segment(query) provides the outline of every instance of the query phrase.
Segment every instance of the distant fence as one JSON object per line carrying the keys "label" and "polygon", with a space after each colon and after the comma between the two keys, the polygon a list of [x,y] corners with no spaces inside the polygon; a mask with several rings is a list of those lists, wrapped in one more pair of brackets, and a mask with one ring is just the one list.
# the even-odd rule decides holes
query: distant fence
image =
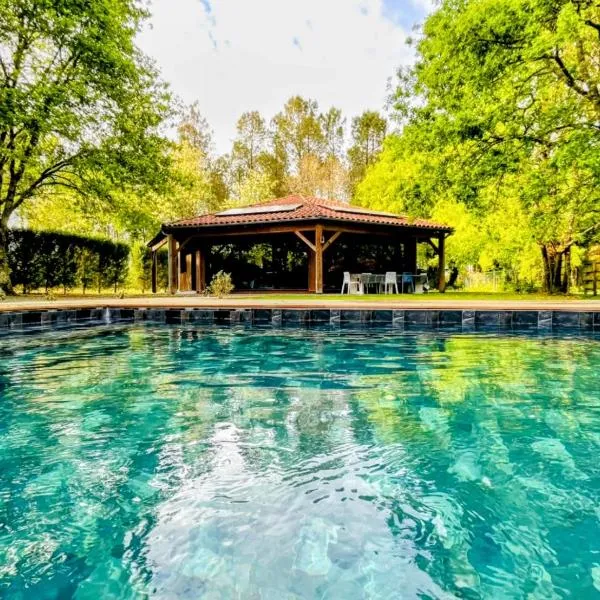
{"label": "distant fence", "polygon": [[600,246],[594,246],[589,249],[582,270],[582,282],[584,290],[584,293],[592,293],[595,297],[600,289]]}
{"label": "distant fence", "polygon": [[40,232],[28,230],[11,230],[9,234],[8,255],[12,286],[22,286],[24,293],[39,289],[61,288],[65,291],[74,287],[81,287],[84,293],[88,289],[100,290],[110,288],[115,290],[124,283],[128,272],[129,248],[126,244],[105,240],[51,232]]}
{"label": "distant fence", "polygon": [[506,276],[505,272],[502,270],[492,270],[484,272],[468,271],[463,278],[464,282],[464,288],[468,290],[473,290],[498,291],[503,289],[505,284]]}

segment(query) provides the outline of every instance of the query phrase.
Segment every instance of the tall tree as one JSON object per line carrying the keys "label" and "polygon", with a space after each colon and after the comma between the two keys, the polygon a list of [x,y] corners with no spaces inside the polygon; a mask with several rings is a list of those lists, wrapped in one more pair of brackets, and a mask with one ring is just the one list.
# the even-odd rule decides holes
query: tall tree
{"label": "tall tree", "polygon": [[184,142],[203,153],[208,158],[214,154],[213,132],[206,118],[201,114],[199,102],[197,101],[186,108],[177,129],[179,139]]}
{"label": "tall tree", "polygon": [[169,99],[163,87],[157,81],[155,69],[134,45],[135,36],[147,13],[136,0],[87,0],[75,8],[70,2],[34,2],[30,0],[0,0],[0,285],[9,291],[12,287],[6,253],[7,231],[10,218],[17,209],[40,194],[62,187],[84,195],[104,195],[116,187],[160,185],[168,161],[165,152],[165,142],[157,130],[167,112]]}
{"label": "tall tree", "polygon": [[265,151],[268,138],[268,134],[265,121],[258,111],[250,111],[242,114],[237,123],[236,130],[237,134],[233,146],[232,157],[234,161],[242,171],[246,172],[251,171],[257,168],[257,161],[260,155]]}
{"label": "tall tree", "polygon": [[[423,170],[417,163],[403,175],[396,171],[405,182],[421,169],[421,186],[408,186],[419,193],[420,204],[434,206],[436,194],[454,194],[454,198],[485,216],[514,201],[530,239],[538,246],[544,273],[543,282],[548,291],[566,291],[569,279],[564,271],[574,244],[587,242],[598,230],[600,222],[600,168],[599,85],[597,63],[600,52],[600,7],[589,0],[445,0],[426,22],[417,49],[418,61],[411,77],[405,77],[396,97],[409,122],[402,135],[402,156],[407,157],[411,151],[421,159]],[[374,172],[384,173],[376,167],[371,170],[359,194],[365,202],[365,189],[373,185]],[[386,149],[382,161],[389,160],[393,145]],[[405,99],[417,96],[411,107]]]}
{"label": "tall tree", "polygon": [[318,105],[316,101],[305,99],[299,96],[294,96],[287,101],[282,112],[278,113],[273,120],[275,144],[280,146],[285,152],[292,172],[297,172],[302,159],[308,155],[321,156],[323,148],[324,138],[323,132],[318,115]]}
{"label": "tall tree", "polygon": [[342,199],[346,196],[347,182],[347,171],[343,162],[346,120],[339,108],[331,107],[327,112],[320,115],[320,120],[323,132],[324,140],[323,177],[322,196],[332,199]]}
{"label": "tall tree", "polygon": [[348,157],[350,165],[350,181],[353,192],[355,187],[364,176],[368,167],[375,161],[381,149],[386,132],[387,124],[386,120],[377,111],[365,111],[359,116],[352,119],[352,145],[348,152]]}

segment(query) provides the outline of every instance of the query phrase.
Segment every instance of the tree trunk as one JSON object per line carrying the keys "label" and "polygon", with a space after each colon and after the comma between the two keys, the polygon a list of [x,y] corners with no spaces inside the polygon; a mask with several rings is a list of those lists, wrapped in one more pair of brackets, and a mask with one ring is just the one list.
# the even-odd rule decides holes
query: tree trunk
{"label": "tree trunk", "polygon": [[14,295],[14,290],[12,285],[10,273],[10,268],[8,260],[8,245],[9,241],[8,232],[8,224],[0,221],[0,290],[7,294]]}
{"label": "tree trunk", "polygon": [[563,257],[567,250],[558,251],[551,245],[542,245],[541,248],[544,270],[544,290],[550,294],[567,292],[567,282],[562,278],[563,264]]}
{"label": "tree trunk", "polygon": [[564,266],[563,271],[562,286],[562,290],[565,294],[569,292],[571,276],[571,253],[570,247],[565,250],[564,255],[564,260],[563,262]]}

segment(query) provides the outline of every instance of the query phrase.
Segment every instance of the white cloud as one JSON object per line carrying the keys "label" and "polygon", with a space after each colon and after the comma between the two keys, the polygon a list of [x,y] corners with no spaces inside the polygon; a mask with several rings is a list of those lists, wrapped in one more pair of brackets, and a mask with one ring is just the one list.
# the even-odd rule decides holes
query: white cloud
{"label": "white cloud", "polygon": [[[364,0],[153,0],[151,26],[138,37],[141,48],[158,62],[163,77],[186,104],[198,100],[202,111],[214,130],[218,152],[229,151],[238,117],[244,111],[257,110],[270,119],[291,95],[297,94],[316,99],[322,109],[334,105],[341,108],[348,119],[368,108],[383,109],[387,82],[398,66],[412,61],[412,52],[404,43],[411,30],[401,25],[402,3],[394,2],[395,19],[389,17],[390,0]],[[406,16],[414,17],[416,0],[405,0]]]}

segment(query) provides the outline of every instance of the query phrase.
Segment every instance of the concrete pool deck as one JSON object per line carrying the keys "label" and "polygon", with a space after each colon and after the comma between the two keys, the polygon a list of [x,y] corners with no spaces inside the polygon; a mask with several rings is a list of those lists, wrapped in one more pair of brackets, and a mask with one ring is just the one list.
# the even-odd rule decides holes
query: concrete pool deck
{"label": "concrete pool deck", "polygon": [[69,297],[52,300],[14,297],[10,297],[0,303],[0,312],[66,310],[101,308],[145,309],[162,308],[187,309],[291,309],[312,310],[325,309],[370,310],[421,310],[444,311],[452,310],[501,311],[553,311],[576,312],[600,312],[600,299],[547,299],[525,298],[521,300],[469,299],[458,299],[445,297],[419,298],[383,300],[362,297],[358,299],[347,297],[342,298],[314,296],[300,299],[296,298],[267,298],[241,294],[221,299],[203,296],[165,295],[153,297],[144,296],[120,298],[102,297],[74,298]]}

